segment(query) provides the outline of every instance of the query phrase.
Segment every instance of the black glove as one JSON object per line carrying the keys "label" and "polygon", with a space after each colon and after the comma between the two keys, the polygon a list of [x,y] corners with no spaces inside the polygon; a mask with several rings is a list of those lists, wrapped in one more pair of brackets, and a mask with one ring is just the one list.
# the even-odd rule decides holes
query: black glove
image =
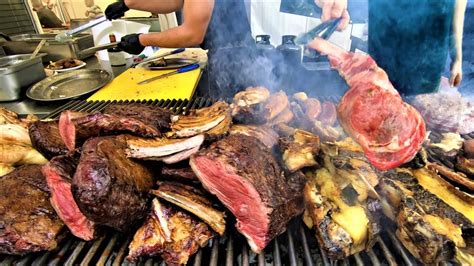
{"label": "black glove", "polygon": [[145,48],[140,42],[139,39],[139,35],[141,34],[128,34],[130,35],[126,35],[121,38],[121,42],[118,44],[118,48],[130,54],[133,54],[137,55],[141,53]]}
{"label": "black glove", "polygon": [[112,20],[120,18],[124,16],[125,12],[129,10],[129,9],[124,2],[124,0],[118,0],[120,1],[108,5],[105,11],[105,15],[108,20]]}

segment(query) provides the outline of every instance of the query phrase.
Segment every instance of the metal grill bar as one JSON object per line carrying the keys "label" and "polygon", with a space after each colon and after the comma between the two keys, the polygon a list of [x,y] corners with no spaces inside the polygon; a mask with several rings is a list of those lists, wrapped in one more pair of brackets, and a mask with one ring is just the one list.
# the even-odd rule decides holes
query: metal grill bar
{"label": "metal grill bar", "polygon": [[[394,255],[395,253],[399,259],[398,263],[406,265],[417,265],[415,260],[404,248],[392,232],[384,233],[384,237],[377,237],[375,246],[367,252],[363,252],[341,261],[335,261],[329,260],[323,249],[319,246],[313,231],[309,230],[299,221],[293,221],[290,225],[288,230],[269,244],[262,254],[256,254],[251,252],[244,238],[235,232],[235,229],[229,228],[227,235],[213,240],[190,259],[189,265],[240,265],[244,266],[253,265],[266,265],[270,263],[275,266],[286,265],[353,265],[398,265]],[[27,255],[23,257],[0,255],[0,265],[92,265],[131,265],[125,258],[133,235],[129,234],[109,233],[94,241],[85,242],[71,236],[64,242],[58,250],[53,251]],[[192,101],[184,100],[111,101],[86,102],[82,101],[72,101],[50,113],[46,118],[58,118],[62,111],[69,110],[91,112],[101,111],[112,103],[141,103],[168,109],[177,114],[182,114],[194,109],[211,105],[214,101],[212,99],[198,98]],[[144,258],[134,265],[166,265],[158,258]],[[463,136],[467,138],[474,138],[474,134]],[[390,239],[389,246],[384,239]]]}

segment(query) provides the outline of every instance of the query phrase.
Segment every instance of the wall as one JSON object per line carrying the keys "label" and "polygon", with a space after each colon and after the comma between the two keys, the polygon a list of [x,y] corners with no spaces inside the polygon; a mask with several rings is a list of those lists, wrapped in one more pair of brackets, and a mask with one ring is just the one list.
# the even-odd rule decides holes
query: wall
{"label": "wall", "polygon": [[[85,0],[62,0],[62,1],[64,7],[67,11],[71,19],[78,18],[85,18],[85,14],[86,8],[84,1]],[[133,10],[131,10],[126,13],[126,17],[149,17],[150,13],[149,12],[145,12]],[[98,5],[104,12],[108,5],[117,1],[113,0],[95,0],[95,4]],[[51,0],[54,1],[56,0]]]}

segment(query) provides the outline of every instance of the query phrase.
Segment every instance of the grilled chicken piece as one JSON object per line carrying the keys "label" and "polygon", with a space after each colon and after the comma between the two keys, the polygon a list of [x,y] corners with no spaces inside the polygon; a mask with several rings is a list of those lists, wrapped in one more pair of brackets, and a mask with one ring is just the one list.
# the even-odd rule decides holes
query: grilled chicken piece
{"label": "grilled chicken piece", "polygon": [[147,139],[130,137],[126,139],[128,147],[127,152],[127,156],[131,158],[163,161],[169,164],[184,160],[188,158],[198,150],[204,140],[204,135],[199,135],[184,139],[173,139],[163,138]]}
{"label": "grilled chicken piece", "polygon": [[190,256],[197,252],[200,247],[204,247],[213,236],[213,233],[205,223],[201,222],[177,208],[165,205],[155,198],[152,202],[152,208],[145,223],[139,228],[129,246],[129,253],[127,259],[130,261],[135,261],[140,257],[145,256],[147,257],[160,255],[168,265],[182,265],[186,264]]}
{"label": "grilled chicken piece", "polygon": [[330,257],[334,259],[341,259],[371,247],[376,236],[380,230],[377,218],[379,202],[374,188],[378,182],[378,177],[374,169],[361,154],[341,149],[334,144],[322,144],[322,150],[324,157],[324,167],[316,171],[310,171],[305,174],[309,180],[304,189],[306,209],[305,223],[310,227],[315,228],[317,238],[320,244]]}
{"label": "grilled chicken piece", "polygon": [[454,171],[442,165],[435,163],[429,163],[428,168],[432,170],[437,172],[444,177],[457,184],[467,188],[472,191],[474,191],[474,180],[468,178],[465,174],[461,173],[454,172]]}
{"label": "grilled chicken piece", "polygon": [[297,129],[294,133],[291,140],[284,138],[282,138],[280,142],[282,147],[283,155],[283,160],[287,168],[290,172],[294,172],[299,170],[303,168],[317,165],[316,158],[319,152],[320,146],[320,142],[318,137],[308,132],[301,130]]}
{"label": "grilled chicken piece", "polygon": [[172,131],[167,133],[168,137],[182,138],[186,137],[190,137],[204,133],[209,131],[216,127],[227,118],[228,120],[231,116],[229,105],[224,102],[220,101],[213,104],[212,106],[191,111],[188,115],[180,115],[172,116],[171,120],[172,122],[171,127]]}
{"label": "grilled chicken piece", "polygon": [[47,159],[42,156],[39,152],[30,146],[26,146],[11,144],[0,144],[0,161],[2,164],[11,165],[35,164],[41,165],[47,163]]}
{"label": "grilled chicken piece", "polygon": [[271,149],[278,144],[278,134],[271,128],[266,126],[248,125],[233,125],[230,130],[230,135],[236,134],[240,134],[248,136],[257,138],[261,142],[267,147]]}
{"label": "grilled chicken piece", "polygon": [[220,235],[223,235],[225,231],[225,217],[224,213],[219,211],[214,208],[212,203],[206,196],[204,191],[191,186],[186,185],[174,182],[164,182],[160,184],[158,191],[153,189],[152,193],[160,198],[173,204],[193,214],[204,221],[207,224],[216,232]]}
{"label": "grilled chicken piece", "polygon": [[0,125],[0,144],[14,144],[21,145],[30,146],[32,145],[27,128],[24,127],[19,125],[13,124],[2,124],[4,125]]}
{"label": "grilled chicken piece", "polygon": [[403,244],[415,257],[428,264],[435,264],[441,261],[447,261],[455,257],[472,256],[474,252],[472,248],[474,244],[474,228],[473,223],[474,219],[473,204],[467,200],[456,195],[450,187],[451,185],[438,176],[432,171],[425,168],[417,170],[399,169],[395,171],[385,172],[382,177],[379,190],[386,200],[383,210],[385,214],[396,222],[398,228],[396,232],[397,236]]}

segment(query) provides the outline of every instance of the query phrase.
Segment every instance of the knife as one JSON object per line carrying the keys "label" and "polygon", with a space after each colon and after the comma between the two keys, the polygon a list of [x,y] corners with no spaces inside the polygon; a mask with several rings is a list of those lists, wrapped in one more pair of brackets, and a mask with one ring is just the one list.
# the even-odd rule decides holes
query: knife
{"label": "knife", "polygon": [[186,66],[173,71],[166,74],[161,75],[157,76],[141,81],[136,84],[140,85],[147,84],[156,80],[164,78],[177,74],[188,72],[199,68],[201,66],[198,64],[192,64],[187,66]]}
{"label": "knife", "polygon": [[150,57],[142,61],[137,64],[137,67],[141,67],[145,64],[151,61],[154,61],[161,58],[171,55],[180,53],[185,51],[185,48],[180,48],[173,50],[169,52],[165,53],[161,55]]}

